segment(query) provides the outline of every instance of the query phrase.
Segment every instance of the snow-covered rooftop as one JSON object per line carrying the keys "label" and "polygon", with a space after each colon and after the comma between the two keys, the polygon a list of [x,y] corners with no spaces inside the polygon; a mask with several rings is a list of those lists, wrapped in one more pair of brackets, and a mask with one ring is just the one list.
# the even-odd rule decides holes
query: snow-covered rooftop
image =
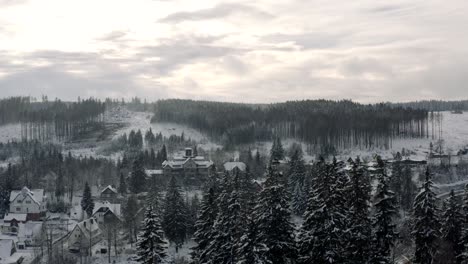
{"label": "snow-covered rooftop", "polygon": [[224,166],[224,170],[228,171],[232,171],[234,168],[238,168],[241,171],[245,171],[246,169],[246,164],[242,162],[227,162],[222,166]]}
{"label": "snow-covered rooftop", "polygon": [[16,200],[20,195],[24,198],[23,199],[29,196],[36,204],[41,205],[44,199],[44,190],[42,189],[35,189],[31,190],[26,187],[23,187],[22,190],[15,190],[11,191],[10,198],[10,202],[12,202]]}
{"label": "snow-covered rooftop", "polygon": [[7,215],[5,215],[4,220],[4,221],[9,222],[13,220],[14,219],[21,222],[25,222],[27,218],[27,214],[21,214],[11,213]]}

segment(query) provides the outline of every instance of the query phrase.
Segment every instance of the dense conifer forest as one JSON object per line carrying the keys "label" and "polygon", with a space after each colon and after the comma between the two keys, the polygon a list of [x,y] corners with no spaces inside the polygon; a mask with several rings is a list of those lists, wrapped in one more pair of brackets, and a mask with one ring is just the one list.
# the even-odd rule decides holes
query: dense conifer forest
{"label": "dense conifer forest", "polygon": [[257,105],[172,99],[155,102],[153,122],[174,122],[188,125],[208,134],[212,138],[221,142],[227,147],[262,140],[268,140],[275,136],[280,136],[284,138],[292,138],[304,141],[316,147],[344,148],[357,146],[362,148],[379,147],[391,147],[392,138],[399,137],[424,137],[429,133],[428,112],[424,110],[390,106],[383,104],[365,105],[346,100],[342,101],[315,100],[295,101],[265,105]]}
{"label": "dense conifer forest", "polygon": [[61,140],[67,140],[101,127],[104,113],[106,108],[104,103],[96,99],[91,98],[83,100],[80,99],[76,102],[64,102],[58,99],[50,103],[45,96],[41,102],[36,102],[33,98],[27,97],[13,97],[0,100],[0,125],[9,123],[20,122],[22,126],[22,138],[27,139],[50,140],[55,138]]}

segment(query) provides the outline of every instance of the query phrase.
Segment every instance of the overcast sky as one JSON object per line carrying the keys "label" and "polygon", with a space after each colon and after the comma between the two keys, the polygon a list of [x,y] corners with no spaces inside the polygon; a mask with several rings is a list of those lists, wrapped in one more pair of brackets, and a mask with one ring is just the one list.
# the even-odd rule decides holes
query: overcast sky
{"label": "overcast sky", "polygon": [[73,0],[0,0],[0,97],[18,95],[47,96],[71,100],[79,97],[144,97],[150,100],[165,98],[183,98],[246,102],[271,102],[301,99],[353,99],[361,102],[404,101],[423,99],[468,99],[468,0],[384,0],[255,0],[216,1],[212,0]]}

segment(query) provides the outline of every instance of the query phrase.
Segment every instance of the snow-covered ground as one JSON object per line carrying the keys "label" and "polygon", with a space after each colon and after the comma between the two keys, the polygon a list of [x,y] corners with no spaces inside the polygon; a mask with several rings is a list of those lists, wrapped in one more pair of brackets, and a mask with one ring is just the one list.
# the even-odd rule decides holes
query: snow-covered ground
{"label": "snow-covered ground", "polygon": [[[141,130],[144,134],[150,127],[155,134],[161,132],[163,136],[178,135],[184,134],[186,138],[190,138],[199,142],[198,146],[207,151],[222,147],[210,141],[205,135],[194,129],[183,125],[171,123],[151,123],[152,112],[133,112],[128,110],[124,107],[117,107],[105,113],[105,121],[109,123],[118,123],[123,124],[123,127],[114,132],[111,138],[115,139],[125,133],[129,134],[131,130]],[[364,149],[350,149],[341,151],[339,158],[345,159],[348,157],[354,157],[359,156],[366,159],[370,159],[373,155],[377,154],[387,158],[391,157],[396,151],[400,151],[404,148],[412,152],[411,158],[420,160],[425,159],[429,150],[429,144],[438,140],[430,138],[410,139],[395,139],[393,140],[391,149],[380,149],[378,148],[370,150]],[[442,137],[444,141],[444,148],[453,152],[457,151],[468,146],[468,113],[458,114],[453,114],[444,111],[442,121]],[[97,156],[108,157],[96,154],[99,148],[99,144],[94,145],[84,145],[74,144],[72,145],[64,145],[64,153],[69,151],[76,156]],[[19,140],[21,135],[21,127],[18,123],[8,125],[0,126],[0,142],[6,142],[10,140]],[[268,154],[271,147],[271,142],[260,142],[255,144],[253,150],[258,150],[263,154]],[[283,142],[286,148],[295,141],[286,139]],[[115,159],[120,157],[120,153],[114,153],[110,157]],[[315,157],[306,155],[305,160],[311,160]],[[239,154],[233,153],[234,158]],[[101,142],[100,144],[105,144],[105,142]]]}
{"label": "snow-covered ground", "polygon": [[17,124],[11,124],[0,126],[0,143],[5,143],[9,141],[21,140],[21,126],[18,122]]}

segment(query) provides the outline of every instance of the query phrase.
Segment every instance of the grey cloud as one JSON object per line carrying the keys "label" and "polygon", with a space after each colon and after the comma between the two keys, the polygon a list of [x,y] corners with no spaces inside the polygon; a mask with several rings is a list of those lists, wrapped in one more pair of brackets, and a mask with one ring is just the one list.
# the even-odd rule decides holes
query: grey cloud
{"label": "grey cloud", "polygon": [[296,34],[275,34],[263,36],[260,38],[264,41],[276,43],[293,42],[297,45],[305,49],[322,49],[333,48],[339,45],[346,36],[346,34],[339,34],[335,33],[333,34],[322,32],[306,32],[308,33]]}
{"label": "grey cloud", "polygon": [[127,31],[119,30],[114,30],[116,31],[109,32],[109,33],[102,36],[103,37],[98,38],[98,40],[105,41],[120,41],[124,39],[127,35],[128,33]]}
{"label": "grey cloud", "polygon": [[183,37],[164,40],[159,45],[147,46],[140,48],[139,57],[144,58],[158,57],[161,60],[150,63],[149,67],[160,74],[167,74],[176,69],[184,65],[199,61],[208,62],[210,59],[219,58],[232,54],[241,54],[247,50],[231,47],[218,45],[213,43],[221,37],[181,36]]}
{"label": "grey cloud", "polygon": [[7,7],[7,6],[11,6],[23,4],[27,2],[29,0],[0,0],[0,6]]}
{"label": "grey cloud", "polygon": [[378,74],[383,77],[389,77],[393,75],[392,67],[381,62],[374,58],[362,58],[354,57],[343,62],[340,68],[340,71],[345,74],[351,75],[358,76],[368,73]]}
{"label": "grey cloud", "polygon": [[189,12],[180,12],[174,13],[164,18],[159,20],[159,22],[176,22],[174,23],[190,20],[194,21],[201,20],[214,19],[221,18],[236,14],[246,14],[252,16],[256,18],[272,18],[273,15],[252,6],[245,5],[239,4],[235,4],[223,3],[210,8]]}

